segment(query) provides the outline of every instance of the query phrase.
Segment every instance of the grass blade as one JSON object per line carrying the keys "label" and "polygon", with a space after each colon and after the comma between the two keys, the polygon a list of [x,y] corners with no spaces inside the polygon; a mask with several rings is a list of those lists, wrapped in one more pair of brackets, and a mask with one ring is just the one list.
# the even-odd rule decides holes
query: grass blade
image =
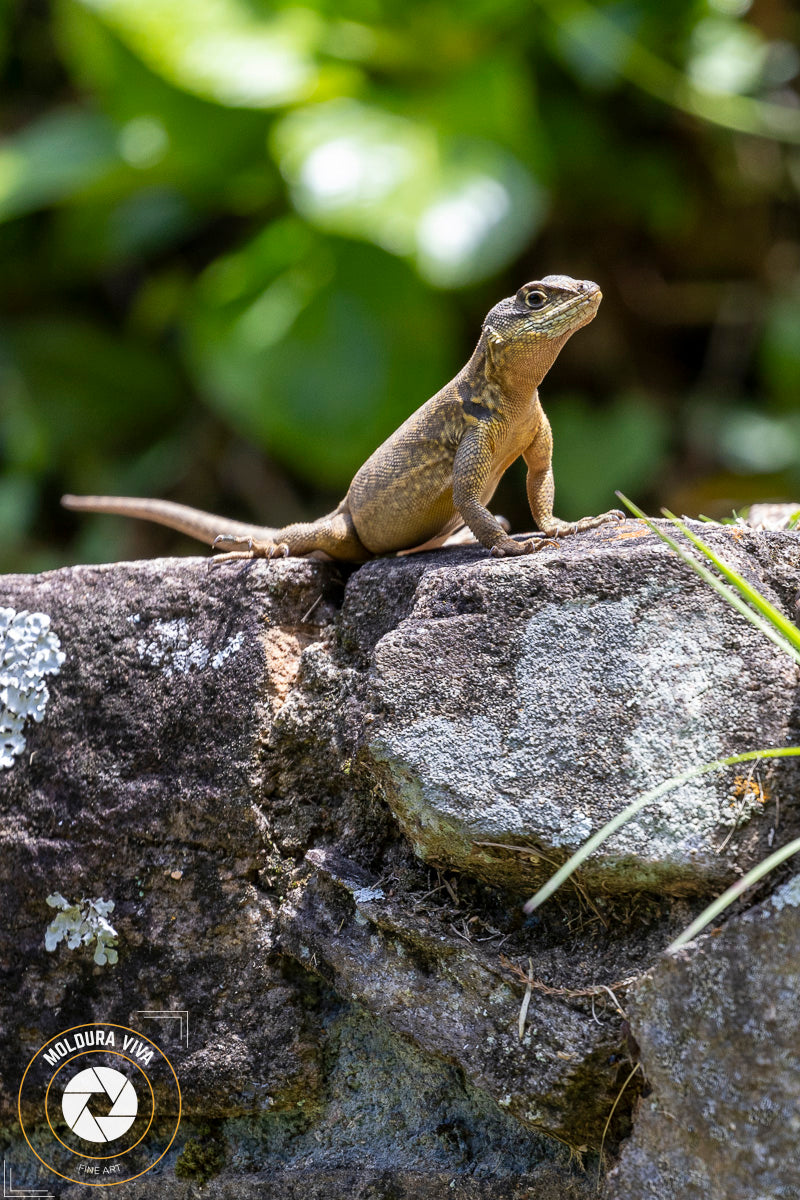
{"label": "grass blade", "polygon": [[629,820],[648,805],[676,787],[712,771],[743,762],[771,758],[800,756],[800,747],[781,747],[745,752],[688,769],[649,790],[630,804],[587,840],[523,907],[526,913],[532,912],[548,899],[586,860],[591,854]]}
{"label": "grass blade", "polygon": [[[653,532],[663,541],[697,574],[764,635],[800,665],[800,631],[764,598],[758,595],[760,611],[771,610],[766,620],[757,612],[735,591],[730,588],[674,538],[662,530],[631,501],[621,493],[617,492],[619,498],[635,516],[644,521]],[[721,568],[728,577],[739,579],[746,594],[759,595],[745,580],[724,563]],[[713,551],[683,527],[683,531],[707,553],[717,565],[719,561]],[[783,628],[788,625],[793,631],[792,637],[783,636]],[[780,626],[774,621],[772,613],[780,619]],[[671,517],[674,523],[680,528],[681,522]]]}
{"label": "grass blade", "polygon": [[779,849],[758,864],[732,885],[705,909],[667,948],[668,952],[679,949],[691,941],[714,919],[749,888],[770,871],[800,851],[800,837]]}
{"label": "grass blade", "polygon": [[737,572],[717,556],[714,550],[689,529],[684,523],[667,509],[662,509],[665,516],[713,563],[717,570],[731,582],[748,602],[765,616],[783,635],[800,652],[800,629],[763,596]]}

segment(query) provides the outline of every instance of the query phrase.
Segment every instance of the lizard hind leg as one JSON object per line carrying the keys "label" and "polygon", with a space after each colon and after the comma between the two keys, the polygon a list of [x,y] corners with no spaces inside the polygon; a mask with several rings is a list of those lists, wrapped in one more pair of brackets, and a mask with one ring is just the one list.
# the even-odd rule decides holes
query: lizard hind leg
{"label": "lizard hind leg", "polygon": [[349,510],[340,508],[316,521],[296,523],[275,531],[274,540],[261,541],[251,536],[221,533],[214,541],[214,547],[232,545],[246,547],[217,555],[216,562],[243,558],[301,556],[320,551],[339,561],[362,562],[374,557],[358,538]]}

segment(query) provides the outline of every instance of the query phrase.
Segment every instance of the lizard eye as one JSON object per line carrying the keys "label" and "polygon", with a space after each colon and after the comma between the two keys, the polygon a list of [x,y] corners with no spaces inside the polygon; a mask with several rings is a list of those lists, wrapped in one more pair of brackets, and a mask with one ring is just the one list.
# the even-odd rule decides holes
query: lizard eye
{"label": "lizard eye", "polygon": [[524,295],[524,302],[528,308],[536,310],[541,309],[547,303],[547,296],[542,290],[532,290]]}

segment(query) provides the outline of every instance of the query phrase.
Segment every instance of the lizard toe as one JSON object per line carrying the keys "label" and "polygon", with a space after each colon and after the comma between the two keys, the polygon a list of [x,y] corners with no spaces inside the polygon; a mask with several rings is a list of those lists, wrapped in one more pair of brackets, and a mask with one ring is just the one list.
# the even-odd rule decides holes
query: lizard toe
{"label": "lizard toe", "polygon": [[535,539],[527,539],[523,541],[519,541],[509,538],[491,548],[491,555],[495,557],[518,556],[535,553],[547,545],[558,548],[558,543],[553,536],[540,536]]}
{"label": "lizard toe", "polygon": [[222,533],[215,537],[211,544],[213,549],[223,546],[244,546],[245,550],[237,552],[231,552],[236,554],[240,557],[245,556],[251,556],[255,553],[254,548],[254,542],[251,536]]}

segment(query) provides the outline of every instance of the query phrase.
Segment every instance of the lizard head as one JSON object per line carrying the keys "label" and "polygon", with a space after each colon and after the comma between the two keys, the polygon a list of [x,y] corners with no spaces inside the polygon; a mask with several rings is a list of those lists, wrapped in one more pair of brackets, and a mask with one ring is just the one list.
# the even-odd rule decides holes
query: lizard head
{"label": "lizard head", "polygon": [[588,280],[576,280],[567,276],[551,275],[523,285],[515,295],[500,301],[488,314],[482,327],[493,362],[500,369],[522,370],[537,376],[537,384],[552,364],[564,343],[572,333],[593,319],[603,296],[598,285]]}

